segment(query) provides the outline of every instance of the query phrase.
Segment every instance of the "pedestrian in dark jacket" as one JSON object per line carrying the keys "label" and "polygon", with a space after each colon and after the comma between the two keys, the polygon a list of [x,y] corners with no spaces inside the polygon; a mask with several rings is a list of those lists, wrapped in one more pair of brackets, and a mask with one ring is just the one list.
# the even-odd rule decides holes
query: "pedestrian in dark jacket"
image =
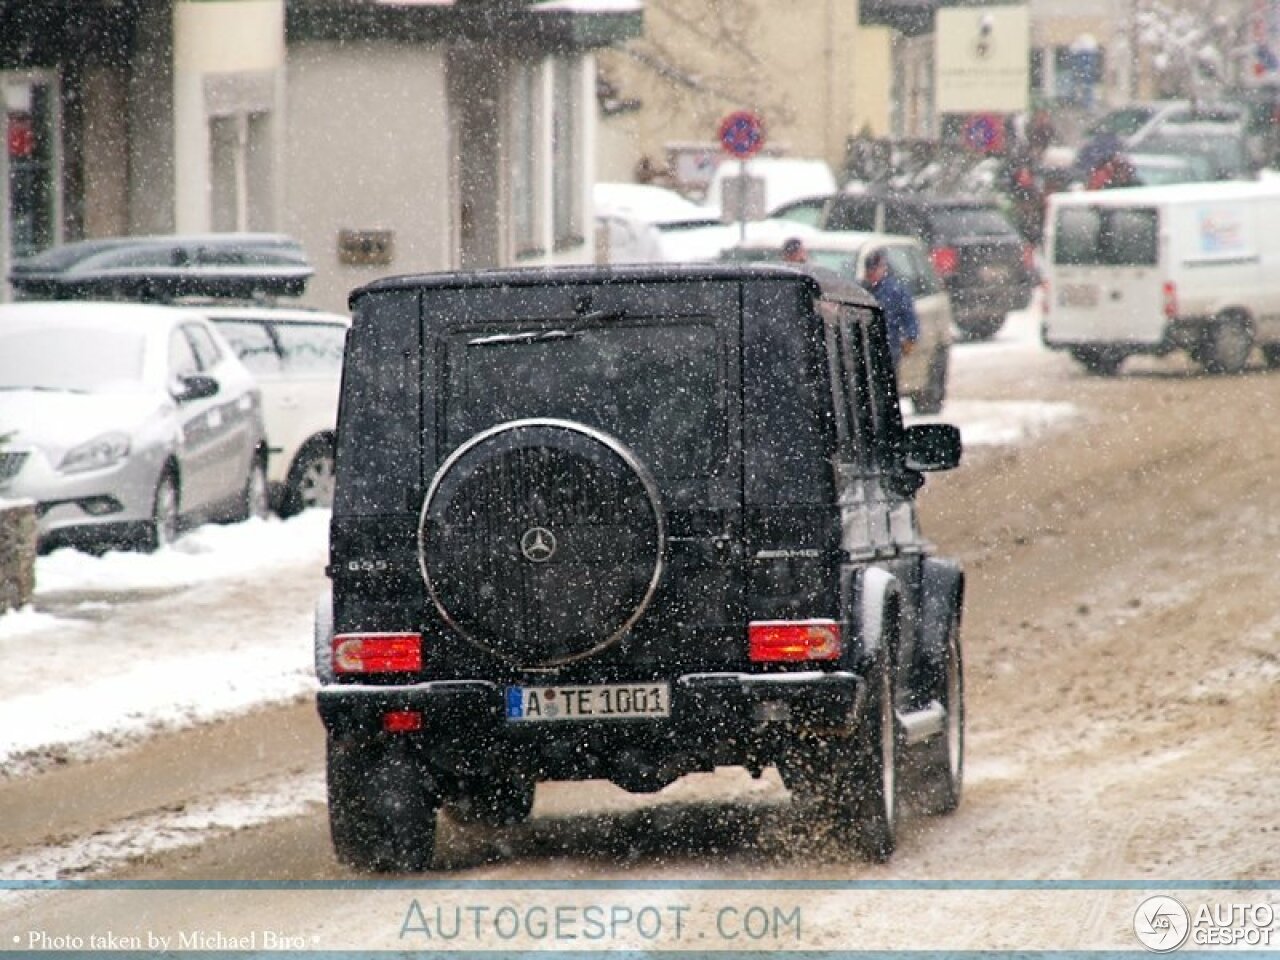
{"label": "pedestrian in dark jacket", "polygon": [[868,254],[865,263],[865,273],[868,288],[880,304],[886,319],[889,344],[895,366],[899,363],[901,358],[910,354],[919,335],[919,324],[912,295],[903,282],[890,272],[887,256],[883,250],[876,250]]}

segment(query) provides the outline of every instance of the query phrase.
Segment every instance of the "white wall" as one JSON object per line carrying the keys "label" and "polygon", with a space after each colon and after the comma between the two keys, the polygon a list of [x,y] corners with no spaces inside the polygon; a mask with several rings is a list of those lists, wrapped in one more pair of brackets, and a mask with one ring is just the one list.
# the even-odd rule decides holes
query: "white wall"
{"label": "white wall", "polygon": [[[297,44],[290,47],[286,94],[288,117],[285,156],[285,230],[302,241],[317,270],[305,300],[328,309],[345,309],[347,295],[353,288],[381,276],[452,268],[454,260],[449,173],[452,165],[444,63],[441,48],[370,42]],[[388,266],[351,266],[338,263],[337,238],[341,229],[385,229],[394,233],[394,261]]]}

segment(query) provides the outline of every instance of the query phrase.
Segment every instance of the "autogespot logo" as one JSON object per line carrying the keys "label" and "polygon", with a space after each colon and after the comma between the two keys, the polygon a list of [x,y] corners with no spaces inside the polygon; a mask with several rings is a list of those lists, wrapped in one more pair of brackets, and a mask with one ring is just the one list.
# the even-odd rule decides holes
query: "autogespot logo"
{"label": "autogespot logo", "polygon": [[1176,950],[1186,942],[1190,929],[1190,916],[1185,906],[1175,898],[1163,895],[1156,895],[1146,899],[1138,906],[1134,918],[1134,933],[1145,948],[1153,952],[1164,953]]}

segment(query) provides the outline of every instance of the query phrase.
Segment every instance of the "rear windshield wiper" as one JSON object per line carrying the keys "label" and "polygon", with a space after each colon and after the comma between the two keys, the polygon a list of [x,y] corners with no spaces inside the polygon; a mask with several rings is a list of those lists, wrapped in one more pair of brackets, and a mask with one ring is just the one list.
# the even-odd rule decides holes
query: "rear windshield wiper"
{"label": "rear windshield wiper", "polygon": [[467,346],[486,346],[516,343],[529,343],[576,337],[586,324],[598,321],[610,321],[625,318],[625,312],[591,311],[576,316],[567,322],[566,326],[542,330],[530,330],[506,334],[496,334],[473,338],[467,341]]}

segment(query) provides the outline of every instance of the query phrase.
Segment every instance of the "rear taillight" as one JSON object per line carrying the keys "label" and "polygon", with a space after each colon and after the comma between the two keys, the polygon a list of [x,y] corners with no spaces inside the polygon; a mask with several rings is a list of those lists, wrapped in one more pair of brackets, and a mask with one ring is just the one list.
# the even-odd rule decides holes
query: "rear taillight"
{"label": "rear taillight", "polygon": [[341,634],[334,637],[332,644],[334,671],[340,674],[367,673],[416,672],[422,668],[422,650],[421,635],[416,633],[363,633],[359,634]]}
{"label": "rear taillight", "polygon": [[1177,303],[1177,293],[1175,283],[1171,281],[1167,281],[1163,285],[1162,291],[1163,295],[1163,312],[1165,317],[1171,320],[1176,318],[1178,314]]}
{"label": "rear taillight", "polygon": [[944,278],[949,276],[957,270],[959,262],[958,251],[952,247],[939,247],[931,250],[931,262],[938,275]]}
{"label": "rear taillight", "polygon": [[1023,267],[1028,273],[1033,275],[1037,273],[1037,269],[1035,255],[1035,248],[1030,244],[1023,244],[1021,258]]}
{"label": "rear taillight", "polygon": [[801,621],[757,621],[750,623],[748,628],[749,658],[755,662],[790,662],[837,659],[843,650],[840,625],[833,620],[805,620]]}

